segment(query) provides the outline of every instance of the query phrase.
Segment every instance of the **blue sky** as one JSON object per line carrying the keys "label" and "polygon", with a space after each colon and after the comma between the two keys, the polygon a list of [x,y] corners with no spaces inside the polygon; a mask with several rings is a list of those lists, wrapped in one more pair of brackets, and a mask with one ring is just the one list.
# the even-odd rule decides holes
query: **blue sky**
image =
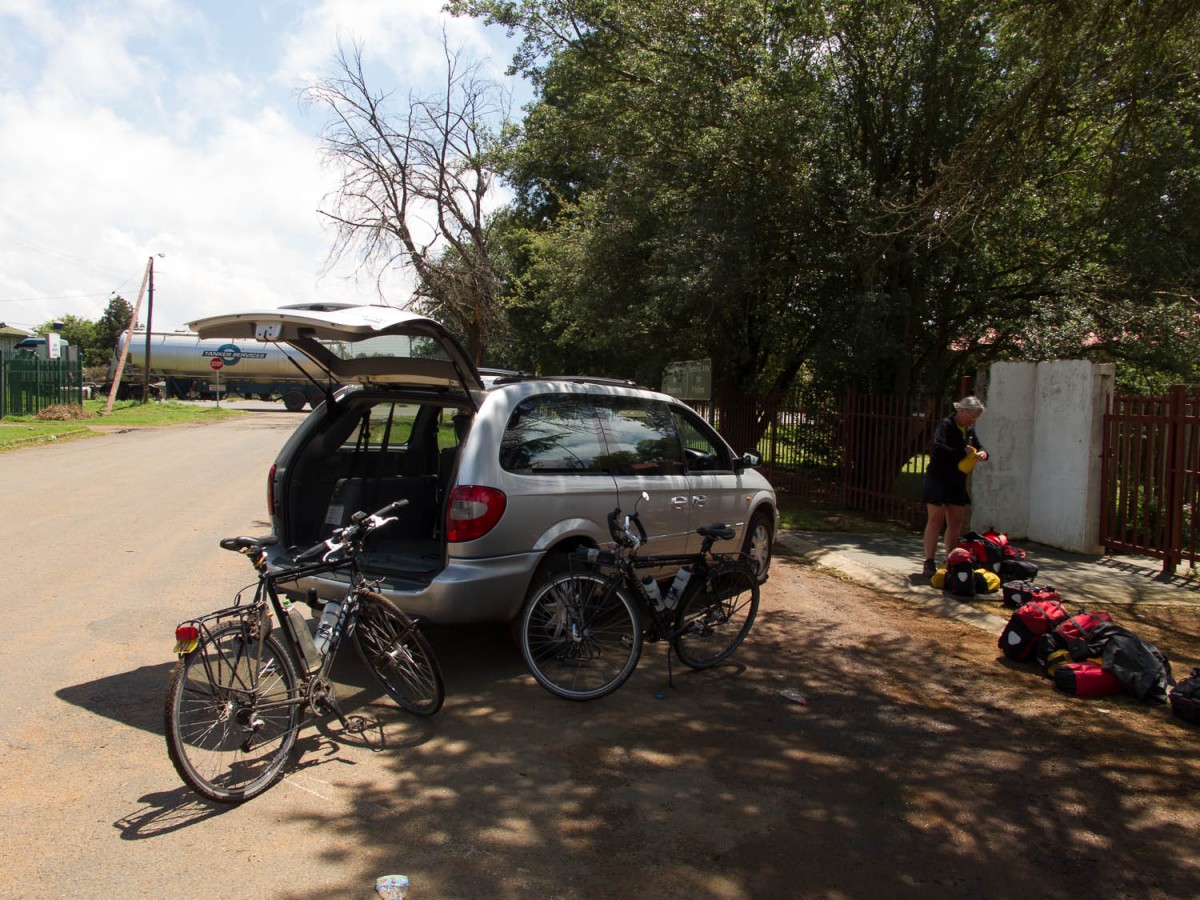
{"label": "blue sky", "polygon": [[[321,162],[321,113],[300,108],[298,92],[332,69],[337,46],[361,43],[372,87],[405,96],[432,93],[444,72],[441,35],[514,93],[514,110],[528,100],[528,87],[503,75],[514,46],[500,30],[441,13],[442,0],[89,0],[0,0],[0,321],[28,329],[66,313],[96,320],[114,292],[135,302],[149,256],[155,255],[154,330],[179,328],[203,314],[319,299],[380,302],[374,273],[357,273],[348,263],[324,273],[332,236],[316,211],[338,180]],[[401,306],[412,292],[404,277],[395,274],[382,285],[387,302]]]}

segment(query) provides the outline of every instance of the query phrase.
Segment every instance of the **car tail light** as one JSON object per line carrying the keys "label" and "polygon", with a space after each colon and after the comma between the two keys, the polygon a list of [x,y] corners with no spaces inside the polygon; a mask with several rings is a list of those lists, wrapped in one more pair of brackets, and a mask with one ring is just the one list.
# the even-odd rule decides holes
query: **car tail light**
{"label": "car tail light", "polygon": [[268,515],[273,517],[275,514],[275,505],[274,490],[276,471],[276,465],[270,467],[267,484],[267,507]]}
{"label": "car tail light", "polygon": [[474,540],[488,533],[499,521],[505,511],[507,503],[506,495],[501,490],[477,485],[459,485],[450,492],[447,507],[446,535],[449,542],[455,543]]}

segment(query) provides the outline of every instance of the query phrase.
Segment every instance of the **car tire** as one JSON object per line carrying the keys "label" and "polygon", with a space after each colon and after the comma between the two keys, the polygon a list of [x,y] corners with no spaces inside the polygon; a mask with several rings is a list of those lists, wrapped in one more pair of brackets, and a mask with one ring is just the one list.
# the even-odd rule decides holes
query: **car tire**
{"label": "car tire", "polygon": [[520,647],[520,633],[522,616],[526,606],[551,580],[569,570],[570,566],[569,554],[573,547],[564,549],[555,549],[547,553],[532,577],[517,615],[508,623],[510,636],[515,646]]}
{"label": "car tire", "polygon": [[773,518],[768,510],[760,509],[752,515],[747,528],[741,553],[754,559],[759,584],[764,583],[768,579],[773,547]]}

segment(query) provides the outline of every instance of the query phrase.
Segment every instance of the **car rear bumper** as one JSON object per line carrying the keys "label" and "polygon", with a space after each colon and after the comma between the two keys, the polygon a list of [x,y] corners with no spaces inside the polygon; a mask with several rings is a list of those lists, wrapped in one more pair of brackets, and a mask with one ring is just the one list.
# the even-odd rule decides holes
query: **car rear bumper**
{"label": "car rear bumper", "polygon": [[[450,560],[447,566],[429,582],[397,575],[379,577],[379,590],[407,614],[429,620],[437,624],[471,624],[510,621],[518,615],[533,574],[543,556],[540,552],[473,560]],[[304,599],[310,590],[315,590],[320,601],[344,597],[348,583],[346,577],[330,574],[310,577],[280,586],[293,598]]]}

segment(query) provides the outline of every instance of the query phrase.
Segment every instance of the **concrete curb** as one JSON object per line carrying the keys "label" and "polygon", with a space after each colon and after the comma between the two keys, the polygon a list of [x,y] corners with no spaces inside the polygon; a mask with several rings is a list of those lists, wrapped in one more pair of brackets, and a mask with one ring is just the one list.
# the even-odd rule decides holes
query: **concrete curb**
{"label": "concrete curb", "polygon": [[776,544],[786,551],[803,557],[816,565],[835,570],[855,582],[872,589],[901,599],[948,618],[997,634],[1002,630],[1009,618],[982,611],[953,599],[949,595],[935,590],[926,583],[914,584],[891,572],[862,563],[846,555],[791,534],[780,532]]}
{"label": "concrete curb", "polygon": [[[919,572],[923,554],[920,535],[906,533],[780,532],[777,543],[781,551],[799,555],[811,563],[835,570],[857,583],[953,619],[996,633],[1000,632],[1009,615],[992,613],[938,593]],[[1200,607],[1200,578],[1176,576],[1164,578],[1155,559],[1128,556],[1114,557],[1083,556],[1036,545],[1025,546],[1030,560],[1040,567],[1036,582],[1053,585],[1069,605],[1087,608],[1092,607],[1126,606],[1134,608],[1164,606],[1190,608]]]}

